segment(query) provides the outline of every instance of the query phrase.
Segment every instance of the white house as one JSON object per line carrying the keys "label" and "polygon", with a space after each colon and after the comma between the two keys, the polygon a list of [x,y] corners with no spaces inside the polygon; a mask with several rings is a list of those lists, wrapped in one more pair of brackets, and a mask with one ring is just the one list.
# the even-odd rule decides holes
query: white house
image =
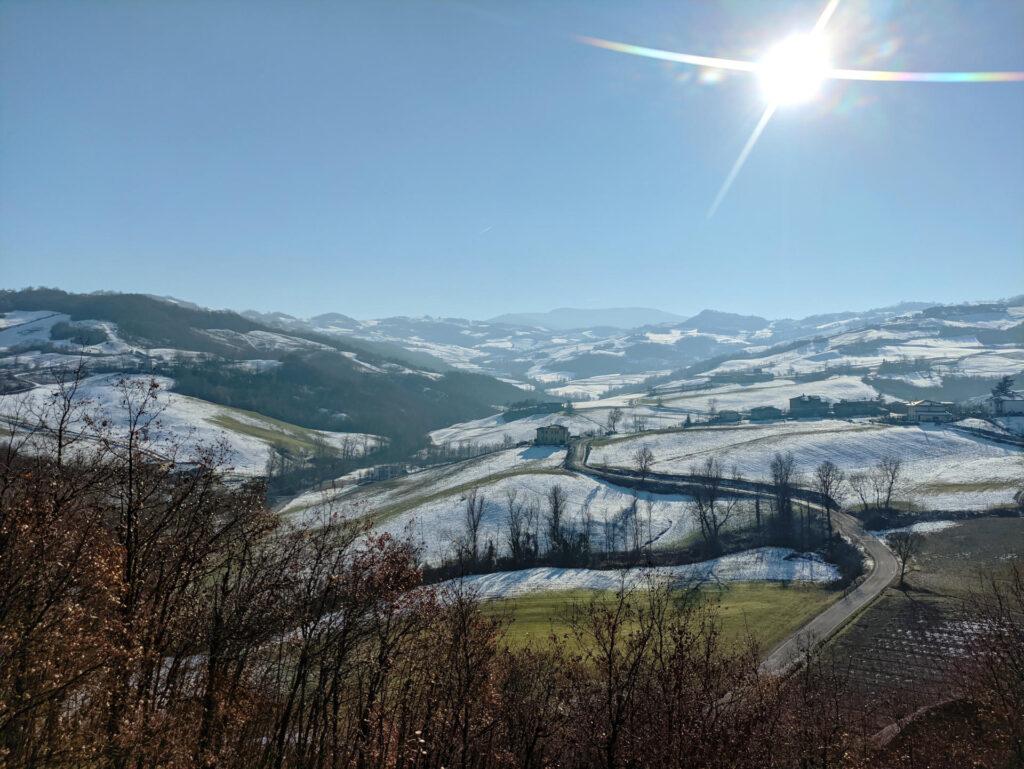
{"label": "white house", "polygon": [[910,422],[944,422],[953,420],[952,404],[931,400],[917,400],[909,403],[906,420]]}
{"label": "white house", "polygon": [[989,412],[995,416],[1011,416],[1024,415],[1024,396],[1020,393],[1015,392],[1007,397],[998,398],[994,397],[987,398],[987,407]]}

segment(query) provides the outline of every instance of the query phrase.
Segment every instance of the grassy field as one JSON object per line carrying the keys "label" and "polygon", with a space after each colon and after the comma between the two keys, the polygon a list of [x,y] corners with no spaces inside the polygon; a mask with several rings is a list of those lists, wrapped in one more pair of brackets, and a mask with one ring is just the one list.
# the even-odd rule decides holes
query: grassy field
{"label": "grassy field", "polygon": [[[721,588],[711,587],[705,589],[705,596],[718,604],[723,633],[727,643],[739,643],[749,635],[766,651],[839,597],[840,593],[821,586],[809,585],[794,586],[777,583],[735,583]],[[505,617],[510,621],[506,633],[507,642],[514,647],[534,643],[549,643],[552,634],[567,643],[576,643],[569,636],[567,616],[573,604],[584,604],[592,600],[613,601],[613,594],[597,591],[577,590],[542,592],[506,600],[492,601],[485,604],[484,611],[493,616]]]}
{"label": "grassy field", "polygon": [[285,449],[300,453],[310,453],[316,450],[316,431],[250,411],[228,407],[220,407],[221,413],[209,421],[225,430],[263,440],[279,449]]}

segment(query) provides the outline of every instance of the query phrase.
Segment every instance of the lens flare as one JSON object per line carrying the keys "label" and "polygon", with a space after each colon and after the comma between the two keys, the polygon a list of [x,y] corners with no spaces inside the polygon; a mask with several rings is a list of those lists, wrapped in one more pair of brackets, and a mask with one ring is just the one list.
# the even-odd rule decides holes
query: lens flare
{"label": "lens flare", "polygon": [[807,102],[818,94],[824,81],[831,79],[853,81],[890,82],[975,83],[1024,82],[1024,71],[927,72],[841,69],[832,68],[824,33],[841,0],[828,0],[811,31],[803,34],[795,34],[776,45],[758,62],[739,59],[731,59],[657,49],[591,37],[577,37],[579,41],[587,45],[632,55],[702,67],[707,73],[721,70],[757,74],[766,103],[763,113],[730,170],[708,212],[709,219],[715,215],[777,108]]}
{"label": "lens flare", "polygon": [[[840,69],[828,69],[824,75],[825,79],[885,82],[981,83],[1024,82],[1024,71],[938,71],[934,72]],[[761,63],[753,61],[715,57],[677,52],[640,46],[598,38],[581,36],[576,39],[586,45],[637,56],[723,70],[759,73]]]}
{"label": "lens flare", "polygon": [[758,66],[757,73],[763,94],[768,103],[783,105],[799,104],[808,101],[817,95],[831,68],[826,42],[818,35],[797,34],[785,39],[770,50]]}

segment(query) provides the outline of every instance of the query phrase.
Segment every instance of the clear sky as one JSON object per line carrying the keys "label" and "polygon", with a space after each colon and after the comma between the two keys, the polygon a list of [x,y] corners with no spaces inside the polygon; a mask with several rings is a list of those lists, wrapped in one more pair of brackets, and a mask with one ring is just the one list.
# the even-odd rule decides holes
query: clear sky
{"label": "clear sky", "polygon": [[[346,0],[339,2],[171,2],[0,0],[0,287],[47,285],[79,291],[106,289],[169,294],[215,307],[276,309],[304,316],[333,310],[360,317],[430,314],[475,317],[564,306],[653,306],[686,314],[707,307],[776,317],[881,305],[905,299],[948,301],[1004,296],[1024,291],[1024,84],[827,83],[817,101],[778,110],[714,218],[708,207],[764,107],[756,78],[742,72],[724,75],[581,45],[573,36],[586,35],[699,54],[754,59],[793,29],[811,27],[824,2],[713,0],[685,2]],[[834,66],[913,70],[1024,70],[1024,4],[1018,0],[842,0],[829,28]]]}

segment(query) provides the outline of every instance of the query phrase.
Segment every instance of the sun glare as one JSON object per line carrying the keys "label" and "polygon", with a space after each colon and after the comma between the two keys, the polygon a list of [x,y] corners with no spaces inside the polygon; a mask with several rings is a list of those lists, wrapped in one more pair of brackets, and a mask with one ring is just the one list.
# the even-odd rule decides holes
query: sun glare
{"label": "sun glare", "polygon": [[758,65],[757,72],[765,99],[770,103],[782,105],[798,104],[808,101],[816,95],[831,69],[827,45],[820,35],[796,34],[787,38],[772,48]]}

